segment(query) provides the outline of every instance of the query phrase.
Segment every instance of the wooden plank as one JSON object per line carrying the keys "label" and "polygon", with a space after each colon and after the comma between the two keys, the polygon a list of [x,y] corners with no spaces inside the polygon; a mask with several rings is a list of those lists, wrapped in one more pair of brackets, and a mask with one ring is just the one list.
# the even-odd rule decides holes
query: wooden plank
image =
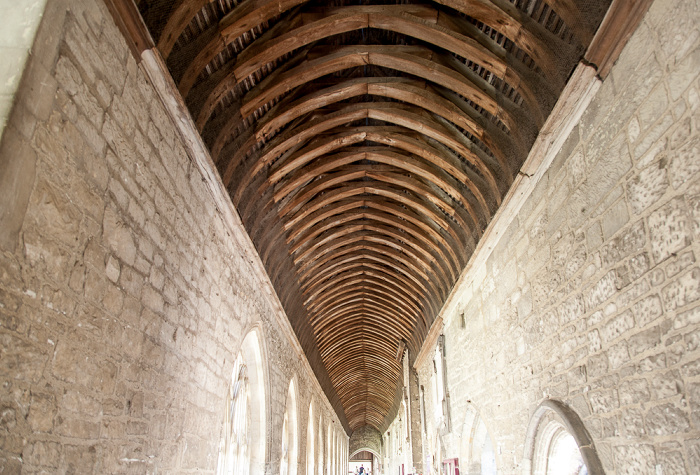
{"label": "wooden plank", "polygon": [[477,84],[463,75],[433,59],[424,59],[416,54],[422,51],[433,56],[432,51],[421,48],[398,46],[351,46],[338,48],[334,54],[326,54],[317,59],[307,61],[281,75],[273,84],[259,84],[244,97],[241,112],[244,119],[266,104],[279,97],[285,92],[323,76],[350,68],[370,64],[392,69],[416,76],[440,85],[468,98],[493,115],[508,122],[511,115],[509,109],[515,107],[507,98],[497,97],[494,92],[483,87],[482,80]]}
{"label": "wooden plank", "polygon": [[545,68],[549,65],[558,63],[555,48],[568,49],[562,40],[549,32],[534,20],[508,2],[501,0],[434,0],[438,3],[447,6],[465,14],[503,34],[531,57],[541,68]]}
{"label": "wooden plank", "polygon": [[122,34],[133,56],[137,63],[141,63],[142,53],[154,47],[153,40],[133,0],[104,0],[105,4]]}
{"label": "wooden plank", "polygon": [[219,22],[214,39],[201,49],[200,53],[191,61],[177,86],[183,97],[186,97],[202,70],[231,42],[246,32],[282,13],[296,6],[306,2],[308,0],[248,0],[241,5],[235,8]]}
{"label": "wooden plank", "polygon": [[611,5],[585,55],[585,59],[596,67],[600,78],[605,79],[619,55],[633,33],[637,29],[653,0],[613,0]]}
{"label": "wooden plank", "polygon": [[177,4],[173,8],[172,12],[169,16],[165,25],[159,37],[157,46],[163,58],[167,60],[176,42],[179,37],[195,16],[211,0],[177,0]]}

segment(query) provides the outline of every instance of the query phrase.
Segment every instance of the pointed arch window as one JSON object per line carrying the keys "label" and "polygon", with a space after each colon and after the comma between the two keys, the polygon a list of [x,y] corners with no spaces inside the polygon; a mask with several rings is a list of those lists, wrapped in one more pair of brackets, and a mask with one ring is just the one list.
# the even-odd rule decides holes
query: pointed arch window
{"label": "pointed arch window", "polygon": [[309,406],[308,418],[307,437],[307,441],[306,464],[307,468],[306,471],[307,475],[314,475],[315,449],[314,417],[313,412],[313,402]]}
{"label": "pointed arch window", "polygon": [[224,433],[220,443],[217,475],[248,475],[250,466],[250,436],[249,432],[250,422],[249,399],[249,389],[247,367],[242,361],[240,353],[234,366],[232,381],[227,397],[225,416]]}
{"label": "pointed arch window", "polygon": [[281,452],[280,461],[280,475],[296,475],[297,459],[297,435],[296,396],[294,380],[290,382],[283,419]]}
{"label": "pointed arch window", "polygon": [[544,400],[532,416],[527,432],[523,462],[525,472],[534,475],[573,475],[600,474],[605,473],[591,437],[582,421],[573,409],[561,401],[553,400]]}

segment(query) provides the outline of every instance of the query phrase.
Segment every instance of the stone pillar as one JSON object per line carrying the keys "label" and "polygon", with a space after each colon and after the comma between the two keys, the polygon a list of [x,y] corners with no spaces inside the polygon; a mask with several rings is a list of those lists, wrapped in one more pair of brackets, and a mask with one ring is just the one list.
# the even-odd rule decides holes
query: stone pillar
{"label": "stone pillar", "polygon": [[415,356],[407,350],[404,357],[404,395],[408,410],[408,426],[411,462],[412,466],[408,467],[406,473],[423,474],[423,462],[422,435],[420,393],[420,389],[417,372],[413,367],[415,360]]}

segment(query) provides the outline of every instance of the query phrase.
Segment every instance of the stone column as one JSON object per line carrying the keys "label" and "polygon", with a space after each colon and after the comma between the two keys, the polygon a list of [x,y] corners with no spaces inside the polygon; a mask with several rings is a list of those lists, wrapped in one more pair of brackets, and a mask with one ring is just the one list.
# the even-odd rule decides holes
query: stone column
{"label": "stone column", "polygon": [[406,468],[406,473],[423,474],[423,462],[421,414],[420,395],[418,376],[417,372],[413,367],[415,360],[415,355],[406,350],[403,363],[404,377],[404,395],[406,401],[408,416],[407,424],[409,436],[410,458],[411,466]]}

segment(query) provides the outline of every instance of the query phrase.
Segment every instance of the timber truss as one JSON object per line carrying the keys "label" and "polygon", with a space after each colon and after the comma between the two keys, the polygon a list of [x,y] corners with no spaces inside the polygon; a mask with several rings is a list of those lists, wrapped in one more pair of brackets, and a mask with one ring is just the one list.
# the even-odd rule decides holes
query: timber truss
{"label": "timber truss", "polygon": [[363,0],[106,0],[126,33],[136,56],[150,48],[162,56],[256,248],[304,350],[331,398],[340,401],[351,430],[367,425],[383,430],[398,406],[401,371],[399,348],[416,353],[511,185],[573,71],[580,62],[593,65],[603,77],[650,2],[641,0],[578,0]]}

